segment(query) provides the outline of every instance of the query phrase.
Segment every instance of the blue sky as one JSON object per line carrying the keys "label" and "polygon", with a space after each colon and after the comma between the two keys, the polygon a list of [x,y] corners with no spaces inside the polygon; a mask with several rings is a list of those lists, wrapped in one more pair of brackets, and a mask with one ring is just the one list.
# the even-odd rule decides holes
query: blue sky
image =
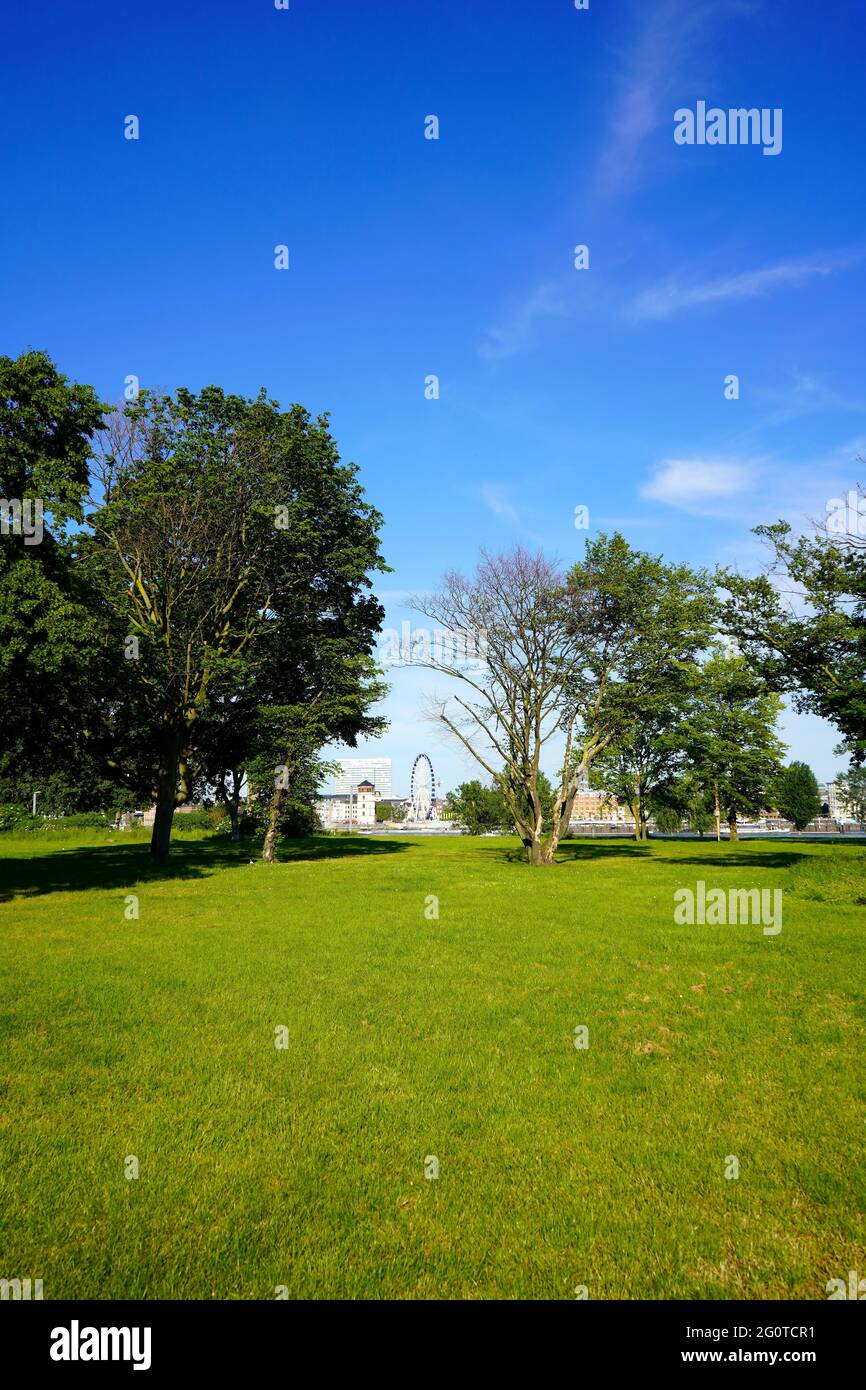
{"label": "blue sky", "polygon": [[[675,558],[756,568],[763,556],[749,527],[784,515],[798,525],[866,474],[863,305],[866,299],[861,72],[866,44],[858,0],[821,6],[802,0],[594,0],[581,12],[568,0],[291,0],[287,12],[261,0],[74,6],[54,1],[7,11],[2,25],[5,208],[0,223],[4,353],[44,347],[67,373],[117,400],[130,372],[147,385],[200,387],[210,382],[331,411],[333,432],[387,521],[383,547],[394,572],[379,585],[393,628],[406,618],[405,594],[433,587],[444,568],[470,568],[480,547],[539,546],[567,562],[583,551],[573,509],[588,506],[591,532],[619,526],[633,543]],[[367,752],[394,756],[395,790],[406,790],[413,755],[426,748],[446,789],[472,772],[468,762],[419,721],[430,674],[396,670],[386,707],[392,730]],[[676,145],[673,112],[702,100],[710,106],[782,109],[782,151],[767,157],[759,146]],[[790,748],[824,778],[839,768],[832,728],[791,714],[784,721]],[[290,270],[274,270],[274,245],[289,246]],[[140,139],[124,139],[124,117],[139,116]],[[589,270],[574,269],[575,245],[589,246]],[[739,376],[740,399],[724,399],[726,375]],[[440,377],[440,399],[424,399],[427,375]],[[439,117],[439,140],[424,139],[425,116]]]}

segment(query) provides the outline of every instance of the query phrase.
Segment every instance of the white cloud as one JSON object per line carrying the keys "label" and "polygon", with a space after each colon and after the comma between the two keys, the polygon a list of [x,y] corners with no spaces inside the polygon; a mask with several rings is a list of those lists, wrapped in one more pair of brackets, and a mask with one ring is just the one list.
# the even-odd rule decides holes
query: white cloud
{"label": "white cloud", "polygon": [[668,318],[684,310],[726,301],[761,297],[779,288],[798,285],[811,279],[830,275],[852,263],[860,253],[838,252],[787,260],[755,270],[689,283],[680,278],[669,279],[639,294],[632,305],[633,316],[644,321]]}
{"label": "white cloud", "polygon": [[756,465],[725,459],[679,459],[669,458],[662,461],[651,480],[640,489],[642,497],[684,510],[695,511],[712,510],[713,504],[733,498],[749,489],[755,475]]}
{"label": "white cloud", "polygon": [[508,489],[502,485],[496,484],[484,484],[479,490],[479,495],[493,514],[499,519],[514,524],[519,524],[521,519],[520,513],[518,509],[508,496]]}
{"label": "white cloud", "polygon": [[611,116],[595,176],[596,189],[602,197],[611,197],[626,191],[647,168],[641,152],[644,142],[664,121],[671,119],[674,91],[682,87],[698,46],[710,36],[715,22],[725,13],[725,6],[705,0],[658,0],[641,7],[639,21],[630,46],[618,54],[619,76],[615,84]]}
{"label": "white cloud", "polygon": [[[611,114],[594,177],[595,189],[603,199],[626,193],[655,170],[652,160],[647,159],[646,142],[660,127],[668,126],[672,132],[673,111],[679,103],[678,98],[698,81],[706,82],[713,69],[711,43],[718,45],[718,26],[729,20],[740,23],[761,8],[762,0],[652,0],[648,3],[638,1],[631,6],[637,18],[629,44],[616,54],[617,72],[611,84],[613,92]],[[665,147],[673,153],[672,137]]]}
{"label": "white cloud", "polygon": [[479,355],[485,360],[496,361],[516,355],[532,345],[538,325],[549,319],[570,317],[575,309],[563,282],[548,282],[538,286],[521,301],[514,303],[500,322],[486,329],[478,346]]}

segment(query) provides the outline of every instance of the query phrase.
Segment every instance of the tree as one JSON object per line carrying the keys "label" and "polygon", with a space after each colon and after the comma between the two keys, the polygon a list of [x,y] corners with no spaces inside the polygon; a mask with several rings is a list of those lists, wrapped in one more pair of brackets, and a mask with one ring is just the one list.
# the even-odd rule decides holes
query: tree
{"label": "tree", "polygon": [[714,810],[716,838],[721,839],[721,818],[727,819],[730,839],[737,840],[737,816],[757,813],[767,805],[784,750],[775,729],[782,702],[744,657],[716,647],[702,666],[691,710],[682,723],[681,738],[696,781],[710,797]]}
{"label": "tree", "polygon": [[797,832],[801,832],[807,825],[821,813],[821,800],[816,779],[811,769],[803,762],[795,761],[779,773],[775,785],[775,797],[777,808],[783,818],[792,822]]}
{"label": "tree", "polygon": [[683,714],[686,685],[685,673],[679,673],[684,677],[676,690],[672,687],[668,703],[662,698],[648,700],[642,710],[640,723],[631,722],[596,761],[590,774],[590,785],[615,796],[627,806],[635,824],[634,838],[639,841],[648,839],[648,820],[672,804],[677,779],[685,765],[686,756],[680,730]]}
{"label": "tree", "polygon": [[[553,831],[553,817],[556,795],[549,778],[543,771],[539,770],[537,777],[537,786],[538,804],[542,819],[542,833],[548,835]],[[514,792],[517,799],[523,806],[525,814],[530,814],[530,805],[524,798],[523,788],[515,787]],[[508,831],[513,831],[514,826],[506,812],[503,823]],[[507,768],[502,775],[507,776]]]}
{"label": "tree", "polygon": [[687,776],[685,783],[685,795],[683,799],[683,813],[689,828],[703,838],[704,834],[713,827],[714,823],[713,811],[709,802],[706,788],[701,786],[699,780]]}
{"label": "tree", "polygon": [[67,537],[68,525],[81,523],[88,481],[88,461],[94,438],[102,426],[104,408],[90,386],[68,381],[44,352],[28,351],[16,359],[0,356],[0,683],[3,723],[0,779],[15,786],[15,798],[46,790],[49,779],[66,788],[61,800],[75,787],[88,787],[98,780],[97,770],[87,766],[82,750],[83,728],[77,714],[84,704],[100,642],[99,628],[92,615],[92,595],[74,566],[74,542]]}
{"label": "tree", "polygon": [[658,558],[634,553],[630,567],[632,580],[639,585],[639,600],[631,605],[635,632],[617,666],[616,679],[608,686],[606,715],[617,731],[592,768],[591,784],[614,795],[628,807],[635,823],[635,840],[647,839],[649,818],[675,802],[673,790],[687,763],[681,728],[683,718],[693,702],[699,675],[697,656],[710,639],[715,612],[710,575],[683,565],[667,565]]}
{"label": "tree", "polygon": [[346,719],[346,678],[335,696],[339,708],[330,719],[327,681],[335,667],[357,675],[383,613],[369,591],[369,571],[383,567],[378,548],[379,514],[364,501],[354,466],[341,464],[325,415],[314,420],[298,405],[284,411],[263,392],[251,401],[209,386],[197,395],[181,388],[170,397],[145,394],[113,419],[97,472],[102,496],[91,519],[94,535],[82,547],[82,562],[102,597],[106,660],[115,681],[114,697],[91,710],[91,740],[117,778],[157,801],[151,853],[159,861],[168,854],[174,807],[189,798],[197,779],[235,780],[259,748],[273,758],[267,849],[271,857],[289,788],[274,777],[274,766],[292,767],[292,776],[306,777],[315,752],[310,738],[352,737],[358,720]]}
{"label": "tree", "polygon": [[448,792],[446,801],[453,814],[453,818],[461,824],[474,836],[494,831],[509,832],[512,824],[509,811],[501,791],[493,786],[487,786],[477,779],[462,783],[455,791]]}
{"label": "tree", "polygon": [[812,535],[793,540],[790,524],[782,521],[755,529],[772,550],[769,572],[751,580],[724,570],[720,577],[730,596],[723,609],[726,628],[776,689],[793,692],[797,708],[818,714],[836,724],[843,736],[842,746],[858,765],[866,758],[866,536],[863,524],[864,490],[858,488],[858,526],[844,530],[831,518],[815,526]]}
{"label": "tree", "polygon": [[[465,747],[500,788],[532,865],[552,865],[560,838],[567,829],[580,780],[636,710],[618,698],[618,685],[626,684],[635,700],[640,689],[639,671],[679,660],[678,633],[667,632],[664,620],[659,621],[656,576],[662,562],[633,550],[621,536],[602,536],[586,542],[585,558],[566,575],[541,555],[531,555],[521,548],[495,558],[484,552],[473,579],[448,573],[439,592],[414,606],[483,658],[454,657],[416,661],[461,681],[466,692],[434,700],[434,717]],[[563,750],[547,834],[538,781],[542,752],[555,737]],[[701,581],[700,604],[710,605],[707,582]]]}
{"label": "tree", "polygon": [[656,812],[656,823],[660,833],[671,834],[677,834],[681,828],[682,818],[679,810],[673,804],[662,804]]}
{"label": "tree", "polygon": [[380,801],[375,806],[375,820],[380,823],[391,822],[395,819],[394,814],[394,808],[390,802]]}

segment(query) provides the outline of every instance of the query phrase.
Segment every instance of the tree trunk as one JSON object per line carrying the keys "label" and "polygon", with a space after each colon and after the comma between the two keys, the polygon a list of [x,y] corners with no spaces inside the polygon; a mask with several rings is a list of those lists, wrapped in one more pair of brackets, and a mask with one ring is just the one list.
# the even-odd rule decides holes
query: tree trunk
{"label": "tree trunk", "polygon": [[738,840],[738,832],[735,813],[729,815],[728,821],[729,829],[729,841],[734,842]]}
{"label": "tree trunk", "polygon": [[231,841],[236,842],[240,841],[239,819],[240,793],[244,775],[244,769],[231,769],[232,787],[231,795],[227,790],[226,783],[226,771],[221,773],[216,783],[215,788],[217,798],[223,805],[227,812],[230,821]]}
{"label": "tree trunk", "polygon": [[527,846],[527,851],[528,863],[533,866],[539,866],[549,862],[545,857],[544,849],[540,841],[536,839],[532,839]]}
{"label": "tree trunk", "polygon": [[269,808],[267,825],[261,857],[264,862],[273,863],[275,858],[275,851],[279,836],[279,823],[285,792],[285,788],[276,788],[273,794]]}
{"label": "tree trunk", "polygon": [[229,805],[229,811],[231,830],[231,840],[236,843],[240,840],[239,817],[240,793],[244,774],[243,770],[232,769],[232,794]]}
{"label": "tree trunk", "polygon": [[645,838],[645,828],[643,814],[643,809],[639,774],[634,774],[632,781],[632,796],[628,803],[630,811],[634,818],[635,827],[634,832],[634,839],[639,842]]}
{"label": "tree trunk", "polygon": [[565,800],[561,800],[562,792],[554,805],[552,830],[547,844],[544,850],[544,864],[551,865],[555,863],[555,854],[562,836],[567,833],[570,822],[576,791],[565,794]]}
{"label": "tree trunk", "polygon": [[156,808],[150,845],[150,855],[152,860],[158,863],[164,863],[169,856],[171,831],[176,802],[178,765],[176,760],[169,759],[160,773],[157,789]]}
{"label": "tree trunk", "polygon": [[715,836],[718,843],[721,839],[721,814],[719,790],[718,782],[716,779],[713,784],[714,788],[714,808],[715,830]]}

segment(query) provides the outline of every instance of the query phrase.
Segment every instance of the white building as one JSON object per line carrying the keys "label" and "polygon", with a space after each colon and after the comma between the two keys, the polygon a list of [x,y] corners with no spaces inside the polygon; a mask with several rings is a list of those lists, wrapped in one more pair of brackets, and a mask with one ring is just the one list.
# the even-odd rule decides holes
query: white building
{"label": "white building", "polygon": [[375,813],[376,803],[380,798],[372,782],[366,779],[346,791],[320,797],[317,803],[317,812],[325,829],[336,829],[375,825],[376,821]]}
{"label": "white building", "polygon": [[819,786],[819,794],[823,803],[827,804],[829,817],[841,821],[849,821],[853,819],[842,787],[837,782],[826,784]]}
{"label": "white building", "polygon": [[340,770],[334,781],[334,790],[337,795],[348,795],[354,792],[360,783],[367,782],[372,784],[379,796],[390,799],[392,792],[392,759],[388,757],[374,757],[372,758],[348,758],[339,760]]}

